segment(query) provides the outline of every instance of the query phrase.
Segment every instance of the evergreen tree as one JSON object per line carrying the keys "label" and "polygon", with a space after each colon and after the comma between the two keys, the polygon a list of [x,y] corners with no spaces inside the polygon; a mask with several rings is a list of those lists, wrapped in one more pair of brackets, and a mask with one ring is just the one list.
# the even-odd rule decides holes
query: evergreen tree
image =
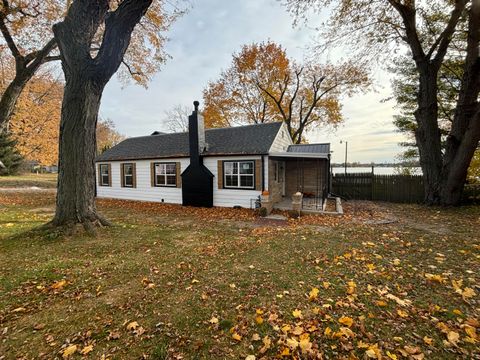
{"label": "evergreen tree", "polygon": [[23,159],[16,147],[16,141],[10,138],[7,132],[3,131],[5,132],[0,132],[0,161],[3,165],[3,167],[0,163],[0,175],[10,175],[15,174],[18,169],[22,163]]}

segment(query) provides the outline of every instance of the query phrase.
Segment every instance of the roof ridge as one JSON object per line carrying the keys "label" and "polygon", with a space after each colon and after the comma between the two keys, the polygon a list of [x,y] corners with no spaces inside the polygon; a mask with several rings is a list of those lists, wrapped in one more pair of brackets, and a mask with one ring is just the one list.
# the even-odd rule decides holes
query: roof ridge
{"label": "roof ridge", "polygon": [[260,126],[275,125],[280,124],[284,121],[272,121],[274,122],[263,123],[249,124],[245,125],[233,126],[218,128],[206,128],[205,131],[210,130],[214,130],[233,129],[249,127]]}
{"label": "roof ridge", "polygon": [[330,145],[330,143],[326,142],[322,142],[324,143],[315,143],[299,144],[292,144],[288,146],[301,146],[318,145]]}
{"label": "roof ridge", "polygon": [[[280,124],[284,121],[273,121],[273,122],[254,124],[250,124],[237,126],[233,126],[218,128],[206,128],[205,131],[219,130],[234,129],[249,127],[257,126],[261,126],[274,125]],[[178,132],[164,133],[153,135],[145,135],[130,137],[124,140],[143,138],[149,138],[153,136],[158,137],[170,135],[185,134],[189,133],[187,132],[189,131],[181,131],[183,132]]]}

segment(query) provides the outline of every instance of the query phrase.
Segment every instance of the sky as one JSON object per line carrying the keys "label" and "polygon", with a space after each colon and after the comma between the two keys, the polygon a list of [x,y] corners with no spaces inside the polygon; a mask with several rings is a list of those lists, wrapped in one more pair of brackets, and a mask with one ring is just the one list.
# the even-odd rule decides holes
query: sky
{"label": "sky", "polygon": [[[166,51],[171,57],[150,82],[147,89],[137,85],[122,86],[116,78],[112,79],[105,90],[100,111],[101,118],[110,118],[115,124],[119,132],[128,137],[147,135],[156,130],[166,130],[164,122],[165,116],[164,112],[179,104],[191,106],[194,100],[202,101],[202,91],[209,81],[217,79],[221,71],[229,66],[233,53],[239,51],[242,45],[269,40],[281,44],[285,49],[289,57],[300,61],[306,57],[317,33],[309,26],[293,27],[292,18],[278,0],[243,0],[239,1],[205,0],[193,0],[193,5],[187,14],[176,21],[167,34],[169,40],[166,46]],[[310,132],[307,137],[310,143],[319,142],[331,142],[332,162],[343,162],[345,155],[345,141],[348,142],[348,161],[373,162],[393,161],[401,150],[398,143],[405,140],[401,134],[396,133],[391,119],[395,111],[393,101],[381,101],[390,96],[390,81],[387,73],[378,68],[374,75],[376,82],[374,91],[348,98],[343,101],[344,122],[336,131],[319,129]]]}

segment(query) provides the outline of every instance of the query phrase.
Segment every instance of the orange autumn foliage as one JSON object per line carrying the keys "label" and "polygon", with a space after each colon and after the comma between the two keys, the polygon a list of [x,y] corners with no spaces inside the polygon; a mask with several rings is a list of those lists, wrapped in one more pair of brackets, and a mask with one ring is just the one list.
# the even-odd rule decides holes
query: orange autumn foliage
{"label": "orange autumn foliage", "polygon": [[342,108],[342,100],[358,92],[364,91],[371,83],[364,69],[351,61],[338,64],[309,62],[300,64],[288,58],[285,49],[271,41],[264,43],[255,43],[243,46],[240,52],[234,54],[230,67],[226,70],[222,71],[218,80],[209,83],[203,93],[205,106],[204,112],[206,127],[219,127],[279,121],[285,121],[295,143],[304,143],[306,133],[317,127],[330,125],[335,126],[343,121]]}
{"label": "orange autumn foliage", "polygon": [[59,127],[62,97],[63,95],[63,84],[48,74],[44,74],[34,78],[28,83],[17,104],[17,108],[10,122],[9,129],[18,142],[17,147],[22,155],[28,160],[35,160],[44,165],[55,165],[58,161],[58,149]]}

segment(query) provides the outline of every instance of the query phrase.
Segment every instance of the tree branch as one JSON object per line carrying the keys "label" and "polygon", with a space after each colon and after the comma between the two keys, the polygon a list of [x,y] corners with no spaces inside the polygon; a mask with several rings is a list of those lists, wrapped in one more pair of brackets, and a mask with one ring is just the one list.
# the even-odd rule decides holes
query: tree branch
{"label": "tree branch", "polygon": [[[71,5],[64,20],[54,25],[53,30],[60,52],[62,58],[62,62],[66,75],[70,74],[69,68],[81,67],[85,67],[85,61],[93,64],[90,52],[92,41],[99,26],[104,20],[109,8],[109,0],[103,0],[92,1],[84,0],[75,0]],[[76,44],[76,46],[69,46],[69,44]]]}
{"label": "tree branch", "polygon": [[298,93],[300,88],[300,78],[301,74],[303,71],[303,67],[299,68],[301,69],[295,70],[296,82],[294,91],[289,103],[289,121],[291,122],[293,111],[293,104]]}
{"label": "tree branch", "polygon": [[1,14],[0,15],[0,30],[12,54],[17,61],[19,61],[23,60],[23,58],[12,37],[9,30],[6,25],[4,19],[5,21],[5,15]]}
{"label": "tree branch", "polygon": [[57,45],[55,38],[51,38],[47,43],[42,49],[36,52],[36,56],[35,57],[31,63],[27,65],[27,69],[34,72],[38,69],[38,67],[46,61],[47,56]]}
{"label": "tree branch", "polygon": [[427,57],[429,60],[438,46],[438,49],[434,59],[433,60],[438,67],[442,63],[445,56],[453,34],[455,30],[461,15],[467,4],[468,0],[457,0],[455,4],[455,8],[452,12],[447,25],[443,32],[439,36],[434,43],[427,54]]}
{"label": "tree branch", "polygon": [[407,40],[407,42],[410,47],[412,51],[413,57],[417,64],[425,60],[425,54],[418,36],[416,25],[416,14],[415,5],[414,1],[410,2],[411,6],[405,5],[395,0],[388,0],[392,7],[398,12],[401,17],[404,24]]}
{"label": "tree branch", "polygon": [[135,75],[142,75],[142,73],[140,72],[133,71],[133,70],[129,64],[123,59],[122,62],[123,65],[125,66],[132,77]]}
{"label": "tree branch", "polygon": [[124,55],[129,45],[133,29],[147,11],[153,0],[124,0],[114,12],[109,13],[105,20],[105,29],[100,49],[95,60],[96,65],[102,68],[103,76],[103,81],[108,81],[112,75],[116,72],[122,61]]}
{"label": "tree branch", "polygon": [[258,79],[256,82],[257,87],[262,91],[269,97],[272,99],[277,107],[283,118],[287,123],[288,124],[289,123],[288,118],[288,117],[285,112],[281,105],[287,86],[286,85],[288,82],[289,77],[287,73],[285,76],[284,83],[285,85],[281,91],[281,94],[279,99],[278,99],[265,88],[263,88]]}

